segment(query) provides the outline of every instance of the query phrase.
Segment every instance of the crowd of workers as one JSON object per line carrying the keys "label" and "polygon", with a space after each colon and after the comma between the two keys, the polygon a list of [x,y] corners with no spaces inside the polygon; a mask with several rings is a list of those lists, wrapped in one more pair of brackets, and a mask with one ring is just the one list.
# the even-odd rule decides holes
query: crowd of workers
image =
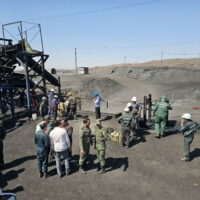
{"label": "crowd of workers", "polygon": [[[72,93],[67,93],[67,102],[59,102],[57,96],[52,88],[48,95],[48,98],[43,97],[40,106],[40,111],[43,121],[37,125],[35,133],[35,142],[37,151],[37,155],[39,174],[40,177],[48,177],[48,166],[49,156],[51,159],[55,158],[57,171],[57,174],[61,177],[65,174],[70,175],[71,170],[70,167],[70,159],[72,158],[73,128],[69,123],[70,116],[73,115],[74,119],[76,119],[76,100]],[[79,147],[80,149],[79,166],[81,174],[86,174],[88,155],[90,151],[90,146],[93,144],[97,151],[97,157],[99,161],[99,166],[100,168],[99,173],[105,173],[105,160],[106,142],[109,138],[109,137],[102,125],[101,118],[101,99],[100,94],[97,92],[93,94],[96,118],[95,130],[93,134],[90,127],[90,118],[84,118],[79,134]],[[142,107],[137,101],[135,95],[126,106],[122,115],[117,120],[121,125],[121,146],[124,147],[129,148],[130,144],[131,135],[137,134],[135,135],[141,134],[140,120]],[[154,109],[155,121],[155,138],[161,138],[165,136],[165,131],[168,119],[169,111],[173,108],[166,96],[162,96],[161,100],[156,104]],[[188,113],[186,113],[181,116],[181,127],[180,132],[182,132],[184,137],[184,157],[180,159],[183,161],[191,161],[190,152],[190,146],[194,138],[194,134],[200,127],[197,123],[192,120],[192,116]],[[0,166],[3,166],[4,162],[3,153],[3,140],[5,137],[5,132],[3,124],[1,119],[0,128]],[[65,172],[62,172],[61,163],[61,157],[64,157],[65,168]],[[60,104],[61,103],[67,110],[69,115],[65,116]],[[60,115],[58,118],[57,114]]]}
{"label": "crowd of workers", "polygon": [[[52,122],[46,117],[37,125],[35,135],[35,142],[37,151],[37,155],[39,174],[40,177],[48,177],[48,163],[49,157],[55,157],[57,173],[61,178],[64,174],[69,175],[71,171],[70,166],[70,161],[72,157],[72,143],[73,127],[69,123],[67,118],[63,118],[63,119]],[[88,155],[90,151],[90,146],[93,145],[97,151],[97,157],[100,163],[100,168],[99,173],[105,173],[105,158],[106,140],[109,138],[106,134],[105,129],[102,127],[100,119],[96,121],[95,134],[92,134],[90,127],[90,118],[85,118],[81,127],[80,131],[79,142],[80,150],[80,154],[79,165],[81,174],[86,174],[87,162]],[[65,165],[65,172],[62,171],[61,164],[61,157],[63,157]]]}

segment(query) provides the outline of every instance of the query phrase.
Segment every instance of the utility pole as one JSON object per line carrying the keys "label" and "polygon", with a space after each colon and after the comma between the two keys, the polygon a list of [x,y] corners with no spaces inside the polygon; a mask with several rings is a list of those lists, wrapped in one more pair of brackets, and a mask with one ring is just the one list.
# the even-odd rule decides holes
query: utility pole
{"label": "utility pole", "polygon": [[161,66],[163,66],[163,57],[164,53],[165,52],[161,51]]}
{"label": "utility pole", "polygon": [[126,60],[127,56],[124,56],[124,64],[126,64]]}
{"label": "utility pole", "polygon": [[75,47],[75,66],[76,74],[78,74],[77,61],[77,52]]}

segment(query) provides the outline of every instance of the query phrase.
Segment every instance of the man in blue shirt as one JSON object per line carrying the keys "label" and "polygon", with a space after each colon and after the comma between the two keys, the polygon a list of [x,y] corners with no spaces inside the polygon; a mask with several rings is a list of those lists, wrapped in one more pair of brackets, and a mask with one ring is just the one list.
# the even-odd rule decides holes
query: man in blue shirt
{"label": "man in blue shirt", "polygon": [[95,92],[93,95],[94,98],[93,99],[95,106],[96,119],[101,119],[101,113],[100,109],[101,105],[101,98],[99,92]]}
{"label": "man in blue shirt", "polygon": [[47,124],[45,123],[40,124],[41,130],[36,132],[35,136],[35,140],[37,155],[38,164],[39,174],[40,178],[41,177],[45,176],[43,177],[47,178],[48,174],[47,175],[48,169],[48,158],[50,150],[50,139],[48,134],[46,133],[47,129]]}

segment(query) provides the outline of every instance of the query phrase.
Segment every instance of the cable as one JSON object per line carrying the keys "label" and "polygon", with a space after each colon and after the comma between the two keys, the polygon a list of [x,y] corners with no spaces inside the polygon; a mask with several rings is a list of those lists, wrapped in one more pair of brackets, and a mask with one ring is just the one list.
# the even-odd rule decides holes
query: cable
{"label": "cable", "polygon": [[20,40],[18,39],[5,28],[3,29],[12,37],[17,41]]}
{"label": "cable", "polygon": [[68,17],[72,16],[83,15],[93,13],[97,13],[110,11],[120,9],[134,7],[138,6],[151,4],[153,3],[165,1],[166,0],[147,0],[149,1],[145,1],[137,3],[129,4],[118,6],[106,8],[90,10],[77,12],[65,14],[60,15],[48,16],[33,18],[27,20],[46,20],[56,18]]}
{"label": "cable", "polygon": [[29,42],[29,44],[33,41],[40,32],[41,31],[38,31]]}

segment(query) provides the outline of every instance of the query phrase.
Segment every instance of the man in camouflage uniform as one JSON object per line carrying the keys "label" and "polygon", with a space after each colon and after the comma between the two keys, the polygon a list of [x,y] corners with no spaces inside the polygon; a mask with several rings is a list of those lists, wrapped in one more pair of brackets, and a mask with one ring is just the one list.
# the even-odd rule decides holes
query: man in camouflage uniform
{"label": "man in camouflage uniform", "polygon": [[80,152],[80,156],[79,163],[80,171],[82,174],[86,174],[85,168],[86,162],[86,160],[88,156],[90,150],[90,146],[92,143],[92,136],[90,126],[90,119],[87,118],[83,120],[83,125],[80,130],[79,140]]}
{"label": "man in camouflage uniform", "polygon": [[129,148],[130,140],[130,135],[131,131],[133,128],[135,124],[134,120],[131,116],[129,110],[130,109],[126,107],[124,111],[125,112],[122,116],[117,119],[118,122],[121,123],[122,127],[121,134],[121,143],[122,147],[126,146],[126,148]]}
{"label": "man in camouflage uniform", "polygon": [[155,131],[156,135],[155,136],[156,138],[160,138],[160,137],[164,136],[166,127],[166,125],[168,118],[168,114],[169,110],[173,110],[172,109],[171,105],[167,102],[167,98],[166,96],[162,96],[161,101],[162,102],[158,102],[155,107],[154,111],[155,117],[156,115],[155,124]]}
{"label": "man in camouflage uniform", "polygon": [[69,104],[69,114],[71,118],[73,116],[74,121],[76,118],[76,111],[77,113],[76,105],[77,107],[76,102],[76,98],[73,96],[71,92],[70,92],[66,95],[70,98],[68,98]]}
{"label": "man in camouflage uniform", "polygon": [[100,169],[99,174],[105,173],[105,157],[106,145],[106,141],[108,138],[106,134],[105,129],[102,127],[101,122],[100,120],[97,120],[95,130],[95,137],[97,153],[97,157],[100,163],[101,171]]}
{"label": "man in camouflage uniform", "polygon": [[181,121],[181,132],[183,133],[184,139],[184,157],[180,159],[183,161],[189,162],[191,160],[190,155],[190,146],[194,138],[194,133],[195,135],[196,130],[200,128],[200,125],[199,125],[193,121],[192,122],[192,118],[190,114],[188,113],[184,113],[186,114],[183,114],[181,118],[182,118]]}
{"label": "man in camouflage uniform", "polygon": [[3,167],[4,163],[4,159],[3,148],[3,140],[5,139],[6,133],[3,125],[3,121],[0,117],[0,168]]}

